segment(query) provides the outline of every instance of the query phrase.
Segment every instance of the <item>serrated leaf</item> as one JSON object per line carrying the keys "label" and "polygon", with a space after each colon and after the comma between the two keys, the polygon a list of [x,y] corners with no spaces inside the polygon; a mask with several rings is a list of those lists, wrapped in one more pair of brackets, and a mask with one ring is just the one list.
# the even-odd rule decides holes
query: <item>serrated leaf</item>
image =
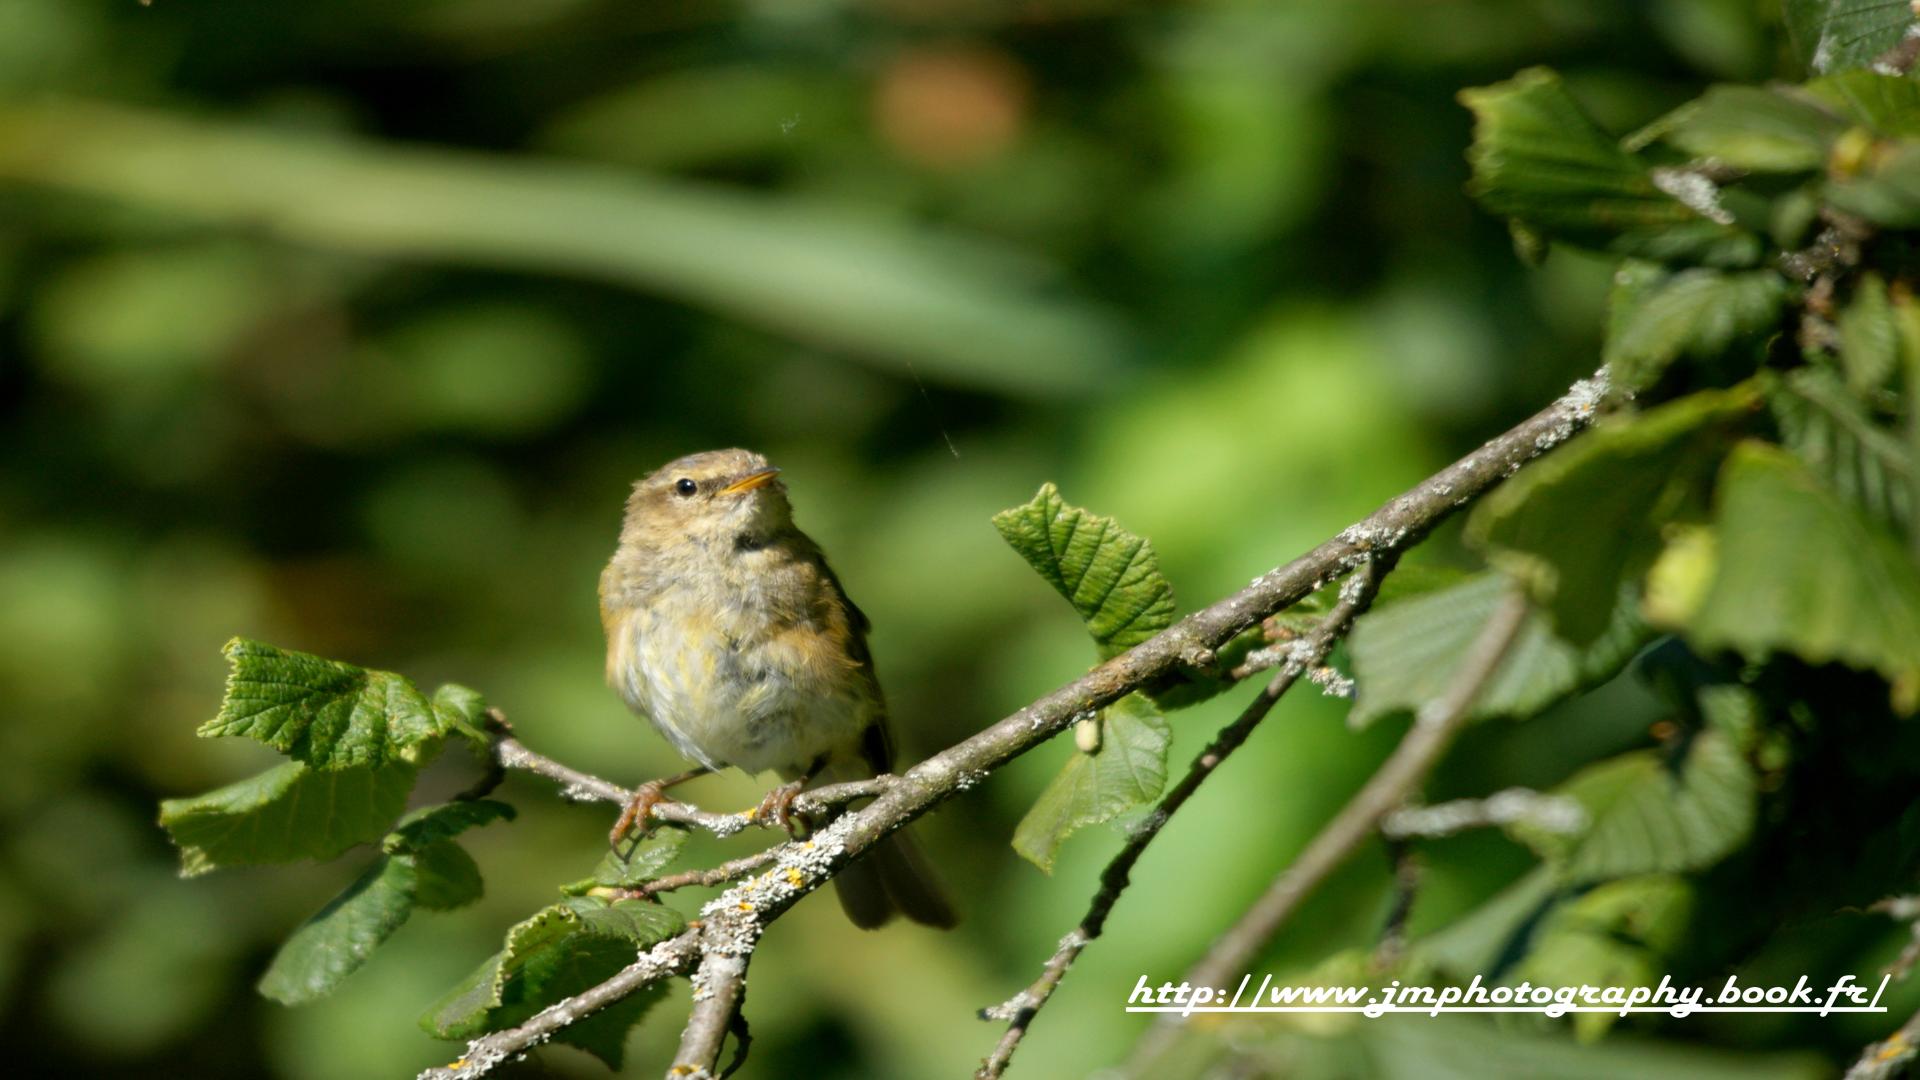
{"label": "serrated leaf", "polygon": [[1151,545],[1112,521],[1066,503],[1052,483],[1044,484],[1030,503],[995,514],[992,523],[1009,545],[1070,602],[1085,623],[1103,658],[1113,656],[1154,636],[1173,622],[1175,610],[1172,588],[1161,573]]}
{"label": "serrated leaf", "polygon": [[1791,172],[1816,170],[1824,163],[1831,143],[1846,129],[1847,123],[1817,99],[1812,99],[1796,87],[1719,85],[1653,125],[1662,140],[1695,158],[1709,159],[1750,172]]}
{"label": "serrated leaf", "polygon": [[1823,74],[1853,68],[1864,68],[1898,44],[1915,19],[1907,3],[1894,0],[1784,0],[1785,21],[1790,41],[1801,62],[1814,72]]}
{"label": "serrated leaf", "polygon": [[1878,424],[1832,372],[1818,366],[1804,366],[1789,373],[1769,394],[1769,404],[1782,435],[1782,442],[1833,491],[1845,497],[1878,520],[1895,529],[1905,528],[1912,518],[1913,462],[1905,440]]}
{"label": "serrated leaf", "polygon": [[284,943],[256,988],[262,995],[286,1005],[306,1004],[332,992],[347,976],[364,964],[374,950],[408,919],[415,901],[416,874],[412,859],[382,858],[341,894],[299,928]]}
{"label": "serrated leaf", "polygon": [[1059,848],[1066,838],[1084,826],[1106,822],[1157,797],[1164,785],[1170,732],[1167,722],[1144,696],[1132,693],[1102,712],[1101,742],[1096,752],[1075,752],[1017,826],[1012,842],[1016,851],[1043,870],[1050,873]]}
{"label": "serrated leaf", "polygon": [[1700,391],[1637,415],[1605,418],[1579,440],[1531,464],[1481,502],[1468,523],[1468,542],[1489,551],[1493,560],[1518,573],[1543,604],[1557,635],[1576,646],[1592,642],[1612,625],[1614,603],[1624,587],[1634,586],[1660,549],[1662,528],[1686,513],[1704,509],[1706,491],[1731,428],[1759,408],[1758,389],[1745,385],[1724,391]]}
{"label": "serrated leaf", "polygon": [[1779,447],[1750,442],[1738,447],[1723,467],[1715,523],[1719,539],[1716,573],[1705,600],[1687,628],[1687,638],[1698,650],[1731,649],[1756,660],[1775,653],[1792,653],[1813,664],[1836,662],[1878,672],[1893,684],[1896,708],[1911,712],[1920,694],[1920,572],[1895,538],[1870,522]]}
{"label": "serrated leaf", "polygon": [[[544,1008],[600,983],[634,961],[637,952],[679,932],[685,923],[673,909],[640,901],[613,902],[586,896],[568,898],[519,923],[508,932],[504,948],[453,989],[422,1018],[422,1027],[439,1039],[462,1040],[518,1024]],[[616,1070],[621,1066],[626,1034],[666,989],[662,985],[628,997],[559,1032],[554,1038],[590,1051]]]}
{"label": "serrated leaf", "polygon": [[1673,764],[1660,750],[1636,750],[1585,768],[1552,792],[1578,801],[1587,811],[1588,825],[1577,833],[1552,832],[1524,822],[1508,826],[1508,832],[1549,861],[1564,882],[1580,883],[1639,874],[1681,872],[1709,867],[1739,847],[1753,830],[1758,792],[1752,771],[1726,734],[1707,730],[1693,738],[1682,761]]}
{"label": "serrated leaf", "polygon": [[1658,259],[1692,258],[1718,265],[1746,265],[1759,258],[1759,242],[1712,209],[1713,186],[1692,185],[1703,197],[1690,206],[1662,189],[1651,166],[1623,148],[1590,119],[1551,70],[1533,67],[1505,83],[1462,91],[1459,98],[1475,115],[1474,141],[1468,153],[1473,175],[1468,191],[1489,211],[1510,219],[1524,230],[1587,247]]}
{"label": "serrated leaf", "polygon": [[408,764],[316,771],[299,762],[287,762],[262,774],[193,798],[164,800],[159,819],[181,851],[183,876],[192,876],[225,866],[288,862],[300,859],[331,859],[354,845],[377,839],[402,811],[416,771]]}
{"label": "serrated leaf", "polygon": [[[1357,620],[1347,643],[1358,692],[1348,722],[1358,728],[1394,712],[1412,711],[1448,690],[1477,638],[1513,583],[1501,573],[1480,573],[1461,584],[1368,613]],[[1630,593],[1618,596],[1607,628],[1588,648],[1577,648],[1555,635],[1541,613],[1531,611],[1502,663],[1470,711],[1474,720],[1530,716],[1576,691],[1612,678],[1650,636],[1635,611]]]}
{"label": "serrated leaf", "polygon": [[232,735],[251,737],[317,769],[378,766],[398,761],[417,763],[433,741],[448,730],[449,718],[437,712],[418,690],[401,676],[236,638],[224,650],[232,665],[220,714],[199,729],[201,737]]}
{"label": "serrated leaf", "polygon": [[1757,345],[1778,328],[1791,288],[1779,274],[1769,269],[1733,273],[1694,268],[1650,280],[1642,273],[1613,292],[1610,325],[1604,356],[1615,383],[1630,390],[1643,390],[1655,384],[1674,361],[1684,358],[1711,362],[1728,354],[1737,346]]}

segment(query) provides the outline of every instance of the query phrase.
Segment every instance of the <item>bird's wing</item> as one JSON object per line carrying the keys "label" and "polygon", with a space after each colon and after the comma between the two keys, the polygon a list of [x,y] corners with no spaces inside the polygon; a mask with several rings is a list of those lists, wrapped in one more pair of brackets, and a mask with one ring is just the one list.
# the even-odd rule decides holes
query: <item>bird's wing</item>
{"label": "bird's wing", "polygon": [[886,703],[878,680],[867,639],[871,626],[870,620],[848,595],[842,582],[819,550],[814,548],[813,557],[826,584],[846,613],[849,621],[849,652],[858,661],[867,681],[874,712],[874,721],[863,731],[861,751],[869,767],[877,774],[891,772],[893,760],[893,742],[888,724]]}

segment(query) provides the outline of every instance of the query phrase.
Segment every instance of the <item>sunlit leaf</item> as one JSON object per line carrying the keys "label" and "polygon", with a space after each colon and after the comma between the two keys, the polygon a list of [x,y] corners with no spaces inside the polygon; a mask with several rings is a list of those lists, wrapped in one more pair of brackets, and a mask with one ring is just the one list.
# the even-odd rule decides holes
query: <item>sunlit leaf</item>
{"label": "sunlit leaf", "polygon": [[198,730],[202,737],[237,735],[254,738],[318,770],[386,765],[395,762],[416,763],[449,728],[450,716],[439,713],[405,677],[236,638],[224,650],[232,666],[220,713]]}
{"label": "sunlit leaf", "polygon": [[1075,751],[1016,828],[1012,843],[1016,851],[1042,869],[1050,872],[1061,843],[1079,828],[1107,821],[1158,796],[1165,782],[1167,749],[1171,738],[1168,723],[1144,696],[1133,693],[1102,712],[1100,747],[1093,753]]}
{"label": "sunlit leaf", "polygon": [[1113,656],[1156,635],[1174,622],[1175,604],[1172,588],[1159,570],[1157,557],[1147,541],[1126,531],[1112,520],[1067,504],[1052,483],[1044,484],[1030,503],[997,513],[992,521],[1006,542],[1068,600],[1086,624],[1103,657]]}
{"label": "sunlit leaf", "polygon": [[1920,227],[1920,141],[1903,140],[1890,146],[1869,150],[1858,171],[1830,183],[1826,188],[1828,200],[1838,208],[1861,216],[1874,224],[1896,228]]}

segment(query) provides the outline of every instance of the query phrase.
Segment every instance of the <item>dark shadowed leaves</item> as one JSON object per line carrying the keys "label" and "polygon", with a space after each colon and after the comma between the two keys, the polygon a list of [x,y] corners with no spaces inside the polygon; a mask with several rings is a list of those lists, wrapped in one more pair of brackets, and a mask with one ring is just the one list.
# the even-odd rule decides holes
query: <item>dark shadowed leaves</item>
{"label": "dark shadowed leaves", "polygon": [[[1359,727],[1394,712],[1412,711],[1446,691],[1512,582],[1500,573],[1483,573],[1456,585],[1378,609],[1358,619],[1348,644],[1358,691],[1349,722]],[[1556,636],[1540,612],[1530,613],[1507,655],[1472,708],[1474,719],[1530,716],[1582,688],[1598,684],[1617,673],[1649,637],[1628,595],[1616,594],[1604,632],[1588,646],[1578,648]]]}
{"label": "dark shadowed leaves", "polygon": [[1520,575],[1544,603],[1558,635],[1579,646],[1593,641],[1611,625],[1614,603],[1624,585],[1635,585],[1660,549],[1661,530],[1672,521],[1704,514],[1705,492],[1733,427],[1758,409],[1761,399],[1756,387],[1744,386],[1725,391],[1701,391],[1632,417],[1604,420],[1579,440],[1530,465],[1482,502],[1469,524],[1469,539]]}

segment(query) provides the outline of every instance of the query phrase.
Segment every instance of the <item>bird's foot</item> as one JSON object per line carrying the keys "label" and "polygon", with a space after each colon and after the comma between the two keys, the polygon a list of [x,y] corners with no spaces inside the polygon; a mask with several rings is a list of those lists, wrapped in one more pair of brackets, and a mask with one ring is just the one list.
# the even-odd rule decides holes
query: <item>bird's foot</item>
{"label": "bird's foot", "polygon": [[663,801],[665,785],[662,781],[651,781],[641,785],[636,789],[610,832],[609,845],[617,849],[625,836],[636,828],[644,834],[654,806]]}
{"label": "bird's foot", "polygon": [[[796,816],[793,807],[807,780],[802,779],[783,784],[770,791],[752,814],[758,820],[774,819],[792,836],[798,837],[799,833],[794,824]],[[799,815],[803,823],[805,815]]]}

